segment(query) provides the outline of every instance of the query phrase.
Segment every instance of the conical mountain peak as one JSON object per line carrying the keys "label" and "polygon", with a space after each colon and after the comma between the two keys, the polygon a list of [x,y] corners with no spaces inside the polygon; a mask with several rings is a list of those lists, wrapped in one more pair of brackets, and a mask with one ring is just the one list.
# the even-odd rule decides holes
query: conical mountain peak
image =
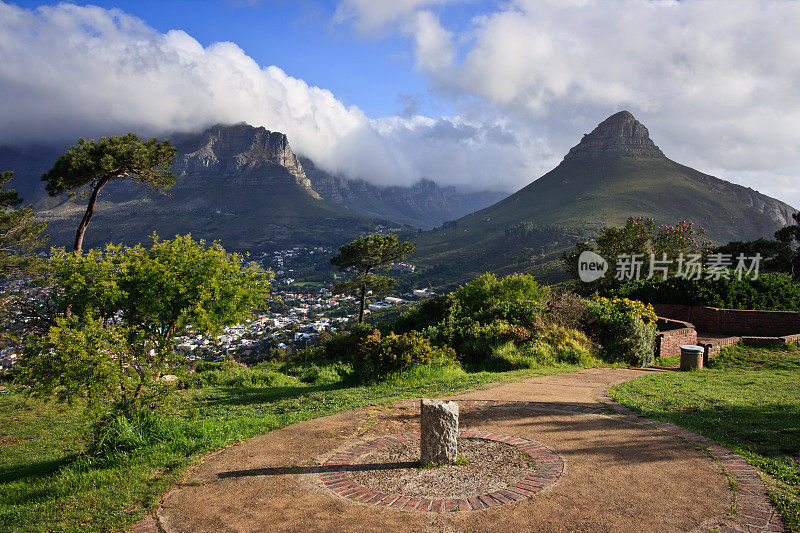
{"label": "conical mountain peak", "polygon": [[647,128],[641,123],[628,111],[623,110],[611,116],[602,122],[590,133],[585,135],[579,144],[570,150],[565,159],[584,158],[592,158],[604,156],[631,157],[640,158],[661,158],[665,157],[663,153],[650,138]]}

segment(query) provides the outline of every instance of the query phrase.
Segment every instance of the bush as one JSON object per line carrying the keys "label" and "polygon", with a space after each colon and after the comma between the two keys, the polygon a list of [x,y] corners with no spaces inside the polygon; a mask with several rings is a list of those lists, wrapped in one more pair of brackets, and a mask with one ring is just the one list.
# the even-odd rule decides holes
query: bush
{"label": "bush", "polygon": [[368,336],[372,334],[375,328],[366,324],[355,324],[348,332],[333,336],[323,344],[324,350],[321,354],[323,358],[331,361],[350,362],[356,357],[358,348]]}
{"label": "bush", "polygon": [[664,279],[640,280],[626,283],[611,292],[614,296],[630,298],[656,304],[673,304],[696,305],[735,309],[788,310],[800,311],[800,285],[794,282],[788,274],[774,274],[764,273],[756,279],[703,279],[697,280],[675,277]]}
{"label": "bush", "polygon": [[393,332],[383,337],[379,330],[375,329],[357,345],[352,363],[354,368],[361,379],[366,380],[372,380],[384,376],[390,372],[418,365],[427,365],[446,364],[455,360],[455,352],[450,347],[440,348],[435,346],[427,339],[414,332],[398,335]]}
{"label": "bush", "polygon": [[492,355],[495,363],[508,369],[529,368],[560,364],[569,364],[585,366],[596,366],[602,363],[595,355],[596,349],[584,333],[576,329],[571,329],[556,325],[546,325],[539,329],[534,337],[528,342],[521,344],[508,342],[495,348]]}
{"label": "bush", "polygon": [[622,363],[639,366],[648,366],[654,362],[655,316],[651,306],[627,299],[611,298],[600,298],[587,301],[586,329],[590,336],[599,346],[599,355],[604,361]]}
{"label": "bush", "polygon": [[557,325],[569,329],[578,329],[582,326],[586,310],[586,304],[579,296],[574,293],[567,291],[562,292],[551,293],[548,299],[546,312],[542,315],[542,319],[545,323]]}
{"label": "bush", "polygon": [[394,331],[401,333],[417,331],[437,345],[453,347],[461,361],[469,363],[480,363],[490,357],[494,348],[511,339],[525,340],[529,337],[538,316],[544,311],[549,289],[537,283],[531,275],[516,274],[500,279],[491,274],[485,274],[448,294],[434,297],[403,313],[394,326]]}

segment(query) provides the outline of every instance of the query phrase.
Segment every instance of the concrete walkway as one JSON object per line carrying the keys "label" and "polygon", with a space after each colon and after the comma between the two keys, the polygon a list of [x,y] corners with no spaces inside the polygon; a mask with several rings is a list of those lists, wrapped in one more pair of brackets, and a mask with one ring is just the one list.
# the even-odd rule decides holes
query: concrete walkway
{"label": "concrete walkway", "polygon": [[[520,436],[541,443],[564,459],[564,472],[555,484],[526,500],[482,510],[446,512],[413,512],[376,507],[337,495],[322,483],[319,466],[337,452],[381,436],[418,431],[418,401],[406,401],[384,406],[356,409],[292,425],[209,455],[190,473],[184,485],[166,495],[157,514],[158,525],[168,532],[195,531],[384,532],[577,531],[603,532],[652,531],[783,531],[779,518],[767,500],[764,486],[757,474],[742,459],[719,445],[682,428],[638,417],[605,396],[609,387],[656,371],[632,369],[588,369],[577,373],[545,376],[464,393],[453,397],[461,407],[461,428]],[[133,528],[141,532],[156,524],[152,517]],[[740,482],[738,495],[732,491],[728,475]]]}

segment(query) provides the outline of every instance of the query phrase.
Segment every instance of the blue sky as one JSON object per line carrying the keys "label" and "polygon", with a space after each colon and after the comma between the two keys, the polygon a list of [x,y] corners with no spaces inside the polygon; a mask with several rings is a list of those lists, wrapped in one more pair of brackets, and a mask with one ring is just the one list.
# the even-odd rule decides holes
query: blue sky
{"label": "blue sky", "polygon": [[[161,32],[177,29],[184,30],[205,46],[221,41],[233,41],[262,65],[278,65],[288,74],[332,91],[345,105],[358,105],[370,117],[393,115],[403,111],[404,105],[397,99],[400,94],[419,96],[420,112],[426,114],[446,114],[454,112],[448,101],[428,91],[425,79],[415,72],[413,55],[408,39],[386,30],[364,36],[347,24],[335,24],[333,20],[337,1],[284,0],[241,1],[227,0],[173,0],[113,1],[99,0],[90,2],[72,2],[78,5],[93,5],[111,9],[118,8],[142,19]],[[446,25],[458,27],[480,12],[489,2],[474,1],[437,9]],[[27,8],[61,3],[29,0],[13,2]]]}
{"label": "blue sky", "polygon": [[201,129],[215,123],[245,122],[288,134],[293,149],[329,172],[382,184],[410,185],[423,178],[468,189],[517,190],[554,167],[582,135],[612,114],[627,108],[642,122],[669,158],[800,206],[800,57],[800,2],[773,0],[229,0],[66,3],[0,0],[0,120],[0,144],[66,140],[132,131],[153,136]]}

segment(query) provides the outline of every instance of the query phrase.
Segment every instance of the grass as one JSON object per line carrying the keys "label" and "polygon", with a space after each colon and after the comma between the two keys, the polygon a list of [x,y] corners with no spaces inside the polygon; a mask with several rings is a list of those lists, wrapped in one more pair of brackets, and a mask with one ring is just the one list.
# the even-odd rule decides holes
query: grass
{"label": "grass", "polygon": [[614,387],[610,393],[613,398],[647,416],[688,428],[715,440],[735,451],[766,476],[773,502],[780,511],[789,531],[800,532],[800,348],[793,346],[783,349],[772,349],[735,346],[726,348],[705,371],[658,373]]}
{"label": "grass", "polygon": [[84,455],[84,439],[88,421],[83,418],[81,407],[26,399],[22,391],[11,388],[0,396],[0,531],[89,531],[125,529],[157,505],[161,495],[178,482],[186,469],[205,453],[296,422],[351,408],[413,397],[441,395],[497,381],[577,370],[576,366],[563,365],[507,372],[466,372],[458,367],[417,367],[391,376],[379,383],[357,384],[331,378],[332,372],[322,372],[319,379],[308,379],[302,369],[295,368],[273,380],[256,379],[257,386],[246,386],[248,379],[232,379],[226,375],[217,384],[193,383],[198,387],[179,391],[169,414],[156,419],[145,436],[129,436],[140,444],[128,452],[118,452],[98,458]]}

